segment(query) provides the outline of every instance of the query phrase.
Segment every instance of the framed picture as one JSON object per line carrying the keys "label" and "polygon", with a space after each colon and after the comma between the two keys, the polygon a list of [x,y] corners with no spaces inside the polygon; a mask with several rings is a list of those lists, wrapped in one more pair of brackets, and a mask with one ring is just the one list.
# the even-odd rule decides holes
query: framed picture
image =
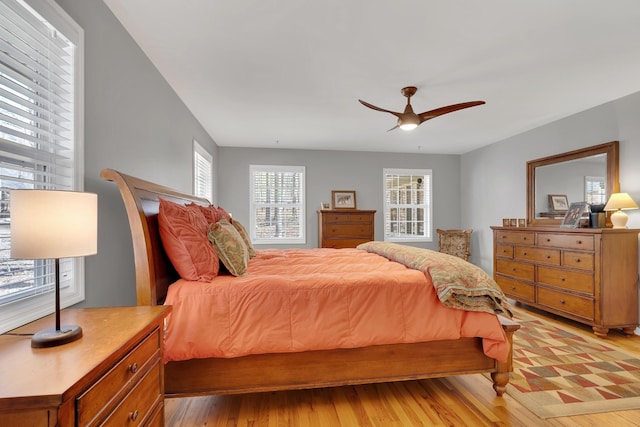
{"label": "framed picture", "polygon": [[526,223],[525,218],[518,218],[518,227],[521,228],[526,227]]}
{"label": "framed picture", "polygon": [[510,218],[509,221],[509,226],[512,227],[517,227],[518,223],[516,218]]}
{"label": "framed picture", "polygon": [[343,190],[332,190],[332,201],[333,209],[356,209],[356,196],[355,191]]}
{"label": "framed picture", "polygon": [[329,210],[331,209],[331,205],[330,202],[321,202],[321,210]]}
{"label": "framed picture", "polygon": [[510,225],[510,219],[508,218],[504,218],[502,219],[503,227],[509,227]]}
{"label": "framed picture", "polygon": [[586,202],[575,202],[571,203],[561,223],[561,227],[568,228],[579,228],[580,222],[583,212],[585,212],[587,206]]}
{"label": "framed picture", "polygon": [[566,195],[558,195],[548,194],[549,203],[549,207],[552,212],[566,212],[569,207],[568,200]]}

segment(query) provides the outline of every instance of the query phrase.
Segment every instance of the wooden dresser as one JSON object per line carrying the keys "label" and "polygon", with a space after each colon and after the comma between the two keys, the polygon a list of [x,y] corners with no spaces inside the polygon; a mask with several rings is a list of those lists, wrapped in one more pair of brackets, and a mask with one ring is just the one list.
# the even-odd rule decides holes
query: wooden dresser
{"label": "wooden dresser", "polygon": [[62,311],[61,324],[77,324],[83,328],[83,338],[68,344],[50,348],[32,349],[29,334],[55,324],[53,316],[49,316],[0,336],[0,426],[28,425],[33,426],[164,426],[163,331],[163,320],[171,308],[162,306],[141,306],[108,308],[70,309]]}
{"label": "wooden dresser", "polygon": [[632,334],[638,324],[638,229],[586,228],[571,229],[542,227],[520,228],[492,227],[494,239],[494,278],[507,296],[525,304],[590,325],[597,336],[606,336],[611,328],[622,328],[626,334]]}
{"label": "wooden dresser", "polygon": [[354,248],[359,244],[374,240],[375,210],[322,210],[318,212],[318,241],[319,247],[328,248]]}

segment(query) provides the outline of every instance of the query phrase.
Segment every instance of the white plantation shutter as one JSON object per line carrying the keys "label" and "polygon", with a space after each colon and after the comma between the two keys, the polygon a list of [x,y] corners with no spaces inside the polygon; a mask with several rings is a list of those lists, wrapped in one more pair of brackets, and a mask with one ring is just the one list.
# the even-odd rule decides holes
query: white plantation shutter
{"label": "white plantation shutter", "polygon": [[252,242],[257,243],[306,244],[305,233],[305,168],[301,166],[288,166],[250,165],[250,184],[251,210],[250,231]]}
{"label": "white plantation shutter", "polygon": [[193,184],[193,192],[195,196],[202,197],[212,202],[213,161],[213,157],[194,139],[193,144],[194,163],[193,168],[194,173]]}
{"label": "white plantation shutter", "polygon": [[391,169],[384,169],[384,240],[394,242],[432,241],[432,205],[431,182],[432,174],[431,170]]}
{"label": "white plantation shutter", "polygon": [[[55,311],[52,289],[55,281],[52,260],[10,260],[10,198],[12,189],[41,189],[82,190],[82,31],[57,4],[50,0],[0,0],[0,253],[0,305],[6,306],[0,312],[0,332]],[[84,299],[83,264],[82,259],[62,259],[61,266],[62,305],[67,306]]]}

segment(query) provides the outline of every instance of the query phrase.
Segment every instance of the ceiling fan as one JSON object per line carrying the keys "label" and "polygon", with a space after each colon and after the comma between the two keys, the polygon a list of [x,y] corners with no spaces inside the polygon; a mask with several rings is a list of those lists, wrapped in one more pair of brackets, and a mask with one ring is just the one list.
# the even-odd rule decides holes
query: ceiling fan
{"label": "ceiling fan", "polygon": [[473,101],[445,106],[418,114],[414,113],[413,109],[410,103],[410,99],[417,91],[416,87],[411,86],[402,88],[401,92],[407,99],[407,105],[402,113],[392,111],[381,108],[361,100],[358,101],[363,105],[374,110],[385,112],[392,114],[398,118],[397,125],[388,130],[393,130],[399,127],[404,130],[412,130],[422,123],[438,116],[474,106],[485,104],[485,101]]}

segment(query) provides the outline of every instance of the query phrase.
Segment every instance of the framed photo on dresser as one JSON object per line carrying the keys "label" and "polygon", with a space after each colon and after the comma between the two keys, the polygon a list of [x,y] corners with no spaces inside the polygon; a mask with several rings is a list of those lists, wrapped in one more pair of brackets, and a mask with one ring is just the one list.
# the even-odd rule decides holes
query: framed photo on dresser
{"label": "framed photo on dresser", "polygon": [[586,202],[575,202],[571,203],[562,221],[561,227],[566,228],[579,228],[580,222],[583,212],[585,212],[587,206]]}

